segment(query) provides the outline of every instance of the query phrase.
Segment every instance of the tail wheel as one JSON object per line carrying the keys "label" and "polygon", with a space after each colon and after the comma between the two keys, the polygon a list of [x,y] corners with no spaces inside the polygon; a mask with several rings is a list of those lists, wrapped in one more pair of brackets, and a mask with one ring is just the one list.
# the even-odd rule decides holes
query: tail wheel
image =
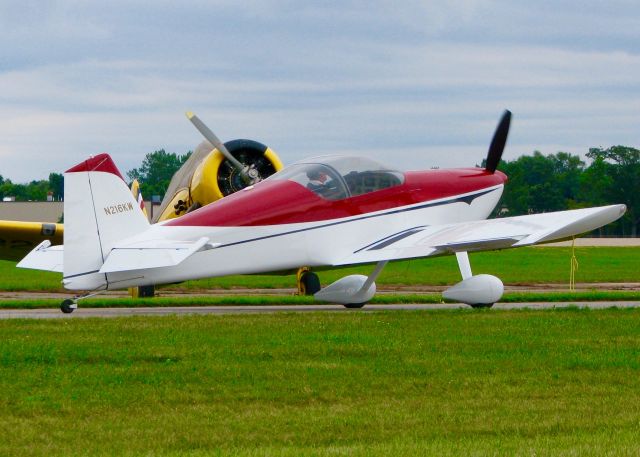
{"label": "tail wheel", "polygon": [[318,275],[310,271],[305,271],[301,273],[299,281],[299,289],[300,295],[306,295],[308,296],[313,295],[318,292],[321,288],[320,281]]}
{"label": "tail wheel", "polygon": [[74,300],[70,299],[65,299],[61,304],[60,308],[63,313],[67,314],[71,313],[77,308],[77,304]]}
{"label": "tail wheel", "polygon": [[343,305],[345,308],[354,309],[362,308],[366,303],[364,302],[362,303],[355,303],[345,304]]}

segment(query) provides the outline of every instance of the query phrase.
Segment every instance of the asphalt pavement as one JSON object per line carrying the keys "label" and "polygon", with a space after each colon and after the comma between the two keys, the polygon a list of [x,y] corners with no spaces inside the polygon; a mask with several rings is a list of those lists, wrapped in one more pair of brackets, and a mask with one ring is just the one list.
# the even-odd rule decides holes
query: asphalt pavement
{"label": "asphalt pavement", "polygon": [[[246,314],[258,314],[292,312],[298,313],[311,312],[366,312],[459,309],[470,308],[464,304],[387,304],[383,305],[367,305],[360,309],[348,309],[340,305],[285,305],[263,306],[206,306],[184,307],[146,307],[124,308],[79,308],[70,314],[64,314],[58,309],[4,310],[0,310],[0,319],[24,318],[29,319],[62,319],[85,318],[107,318],[133,316],[201,315]],[[583,308],[600,309],[615,307],[622,308],[633,308],[640,307],[640,301],[600,301],[598,302],[562,302],[554,303],[542,302],[520,303],[497,303],[492,309],[544,309],[563,308],[575,306]]]}

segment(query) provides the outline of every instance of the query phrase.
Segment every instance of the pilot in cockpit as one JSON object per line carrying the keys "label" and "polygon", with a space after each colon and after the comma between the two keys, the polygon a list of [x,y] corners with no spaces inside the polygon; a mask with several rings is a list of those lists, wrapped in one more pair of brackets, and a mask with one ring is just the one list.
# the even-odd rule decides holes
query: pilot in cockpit
{"label": "pilot in cockpit", "polygon": [[318,194],[323,194],[328,187],[328,175],[321,169],[317,169],[308,170],[307,175],[309,179],[307,186],[307,188]]}
{"label": "pilot in cockpit", "polygon": [[345,198],[347,196],[340,178],[335,175],[328,167],[317,166],[306,171],[306,175],[308,179],[306,187],[317,195],[325,199],[334,200]]}

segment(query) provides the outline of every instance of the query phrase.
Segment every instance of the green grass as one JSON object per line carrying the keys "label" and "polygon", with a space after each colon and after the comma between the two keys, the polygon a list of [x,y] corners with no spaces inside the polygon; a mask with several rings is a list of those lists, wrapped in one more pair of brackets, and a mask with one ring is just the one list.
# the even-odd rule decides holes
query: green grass
{"label": "green grass", "polygon": [[[144,298],[113,298],[107,297],[86,299],[80,302],[81,307],[103,308],[108,307],[150,307],[215,305],[220,306],[246,305],[253,306],[294,305],[313,305],[325,303],[308,296],[266,295],[216,295],[204,296],[187,296]],[[640,291],[579,291],[575,292],[506,292],[499,302],[505,303],[536,302],[628,301],[640,301]],[[397,304],[410,303],[433,304],[444,302],[440,293],[411,294],[393,293],[376,295],[369,303],[374,304]],[[12,299],[0,300],[0,309],[16,309],[59,308],[61,300],[47,298],[45,293],[42,299]]]}
{"label": "green grass", "polygon": [[59,291],[63,290],[61,283],[62,275],[58,273],[35,270],[20,269],[15,266],[17,262],[0,260],[0,290],[5,291]]}
{"label": "green grass", "polygon": [[640,310],[572,311],[480,311],[280,314],[38,321],[34,320],[0,321],[0,455],[286,455],[576,455],[637,455],[640,430]]}
{"label": "green grass", "polygon": [[[477,273],[489,273],[500,277],[507,284],[569,283],[571,248],[526,248],[470,254],[473,271]],[[576,281],[585,283],[602,282],[640,282],[640,247],[580,247],[575,250],[580,265],[576,275]],[[460,281],[460,276],[454,256],[389,263],[376,283],[381,287],[434,285],[449,285]],[[249,276],[233,276],[192,281],[170,287],[179,290],[249,288],[293,288],[296,283],[294,275],[280,276],[253,275]],[[17,269],[14,262],[0,261],[0,290],[14,291],[31,290],[43,290],[52,291],[61,290],[60,274]],[[348,274],[368,274],[372,269],[371,265],[320,272],[321,282],[326,285]]]}

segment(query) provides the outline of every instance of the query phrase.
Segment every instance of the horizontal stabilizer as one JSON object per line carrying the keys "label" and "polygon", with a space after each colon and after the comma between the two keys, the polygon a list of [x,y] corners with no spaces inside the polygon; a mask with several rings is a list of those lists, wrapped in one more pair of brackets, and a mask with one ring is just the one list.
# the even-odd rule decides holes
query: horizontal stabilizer
{"label": "horizontal stabilizer", "polygon": [[203,237],[196,241],[150,240],[146,240],[114,247],[111,251],[100,270],[100,273],[108,273],[176,266],[198,251],[216,248],[219,244],[209,243],[209,238]]}
{"label": "horizontal stabilizer", "polygon": [[62,273],[63,269],[63,246],[61,245],[51,246],[51,242],[48,240],[44,240],[17,264],[17,267],[22,268],[58,272]]}

